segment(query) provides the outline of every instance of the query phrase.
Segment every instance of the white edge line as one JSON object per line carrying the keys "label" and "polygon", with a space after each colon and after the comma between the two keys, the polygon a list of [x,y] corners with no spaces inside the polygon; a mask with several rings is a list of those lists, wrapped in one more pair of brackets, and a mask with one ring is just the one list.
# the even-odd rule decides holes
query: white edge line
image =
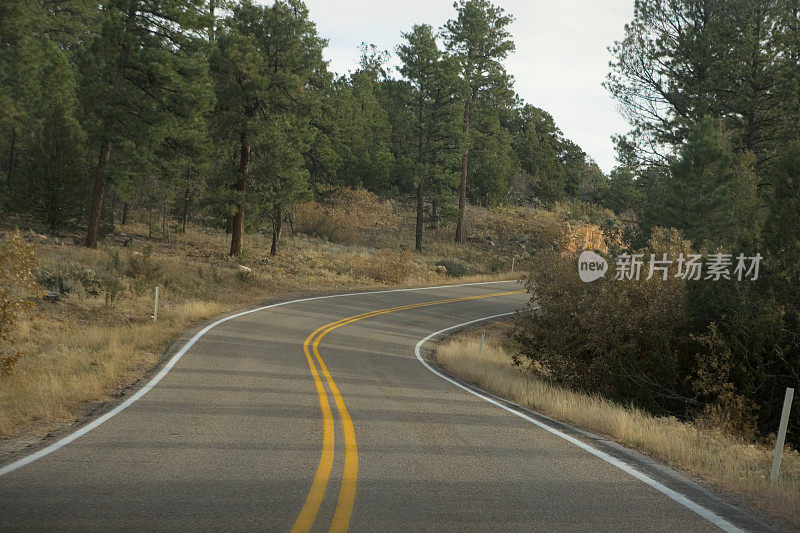
{"label": "white edge line", "polygon": [[291,304],[317,300],[353,296],[385,293],[417,291],[477,285],[518,282],[518,280],[504,280],[498,281],[479,282],[422,287],[368,291],[327,295],[297,299],[263,306],[224,317],[206,326],[189,340],[165,365],[153,378],[133,395],[111,410],[70,434],[39,450],[4,466],[0,467],[0,477],[29,464],[50,454],[81,437],[123,411],[146,394],[158,384],[195,343],[216,326],[235,318],[261,311]]}
{"label": "white edge line", "polygon": [[431,372],[471,394],[514,414],[555,435],[573,444],[636,478],[702,517],[728,533],[743,533],[743,530],[727,521],[712,511],[696,503],[684,495],[655,480],[624,462],[573,437],[553,427],[505,405],[490,397],[468,387],[435,369],[427,363],[421,355],[420,350],[423,345],[432,338],[448,331],[480,322],[514,314],[514,312],[508,312],[480,318],[443,329],[430,334],[418,342],[415,347],[416,358]]}

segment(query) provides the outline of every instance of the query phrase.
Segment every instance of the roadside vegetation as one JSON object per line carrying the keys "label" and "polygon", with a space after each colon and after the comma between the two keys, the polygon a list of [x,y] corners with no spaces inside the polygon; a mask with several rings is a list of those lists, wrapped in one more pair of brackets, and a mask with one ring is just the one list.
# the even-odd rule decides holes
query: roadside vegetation
{"label": "roadside vegetation", "polygon": [[794,527],[800,527],[800,454],[788,446],[784,453],[779,482],[774,484],[768,480],[774,448],[767,443],[756,443],[707,424],[705,420],[683,421],[671,416],[656,416],[629,403],[612,401],[599,394],[579,392],[542,377],[520,353],[519,346],[509,340],[509,333],[514,327],[513,321],[488,326],[483,351],[479,356],[480,330],[474,328],[454,336],[438,346],[436,357],[439,364],[450,373],[491,393],[555,418],[609,438],[686,471],[724,490],[740,494],[760,508],[786,520]]}

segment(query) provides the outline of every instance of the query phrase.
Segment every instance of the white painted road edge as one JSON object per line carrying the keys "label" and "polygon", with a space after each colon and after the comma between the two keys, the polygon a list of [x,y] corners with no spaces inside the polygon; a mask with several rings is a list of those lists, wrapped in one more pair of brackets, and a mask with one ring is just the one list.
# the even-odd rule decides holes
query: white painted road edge
{"label": "white painted road edge", "polygon": [[213,328],[232,319],[257,312],[290,304],[317,300],[373,294],[416,291],[476,285],[507,283],[516,283],[517,279],[506,281],[498,281],[467,283],[426,287],[381,290],[327,295],[297,299],[264,306],[231,315],[220,319],[205,327],[189,340],[165,365],[150,381],[129,398],[111,410],[84,426],[40,450],[19,459],[0,468],[0,477],[50,454],[79,438],[125,410],[146,394],[161,381],[194,344]]}
{"label": "white painted road edge", "polygon": [[510,312],[480,318],[449,327],[430,334],[418,342],[415,347],[415,354],[420,363],[433,373],[467,392],[520,417],[549,432],[573,444],[636,478],[702,517],[728,533],[743,533],[743,530],[727,521],[712,511],[694,502],[684,495],[673,490],[620,460],[581,441],[519,411],[507,406],[491,397],[476,391],[440,372],[428,364],[421,355],[420,349],[427,341],[445,332],[460,328],[476,323],[514,314]]}

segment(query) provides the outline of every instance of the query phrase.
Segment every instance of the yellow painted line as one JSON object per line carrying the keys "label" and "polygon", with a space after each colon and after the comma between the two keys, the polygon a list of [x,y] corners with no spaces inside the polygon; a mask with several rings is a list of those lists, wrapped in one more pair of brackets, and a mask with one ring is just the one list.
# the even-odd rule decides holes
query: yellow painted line
{"label": "yellow painted line", "polygon": [[303,347],[305,355],[315,383],[323,418],[323,449],[317,470],[306,500],[297,519],[291,531],[297,533],[309,531],[323,500],[325,491],[334,459],[334,420],[326,392],[309,351],[309,342],[318,329],[304,341]]}
{"label": "yellow painted line", "polygon": [[345,461],[340,490],[329,532],[342,532],[348,529],[354,505],[357,485],[358,460],[357,445],[353,423],[342,396],[319,352],[319,343],[331,331],[348,324],[368,318],[399,311],[448,303],[523,293],[523,289],[489,294],[447,299],[393,307],[367,312],[330,323],[317,328],[305,340],[303,346],[320,399],[320,404],[323,414],[323,450],[317,470],[306,500],[291,531],[295,533],[304,533],[310,531],[323,500],[333,461],[334,447],[334,426],[327,395],[309,351],[309,344],[333,395],[342,422],[345,441]]}

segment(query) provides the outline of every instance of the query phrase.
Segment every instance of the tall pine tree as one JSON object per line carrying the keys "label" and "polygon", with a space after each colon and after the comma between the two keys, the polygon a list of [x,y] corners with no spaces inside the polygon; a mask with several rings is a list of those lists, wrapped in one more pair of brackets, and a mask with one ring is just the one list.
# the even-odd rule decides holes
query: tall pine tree
{"label": "tall pine tree", "polygon": [[467,194],[468,160],[473,141],[471,134],[473,108],[492,91],[506,93],[510,91],[511,79],[501,62],[516,48],[507,28],[514,18],[488,0],[460,0],[454,4],[457,10],[456,18],[447,22],[444,29],[446,44],[449,51],[458,61],[462,77],[469,88],[463,104],[463,122],[462,126],[464,137],[459,190],[458,215],[455,237],[456,242],[461,244],[465,241],[464,220]]}

